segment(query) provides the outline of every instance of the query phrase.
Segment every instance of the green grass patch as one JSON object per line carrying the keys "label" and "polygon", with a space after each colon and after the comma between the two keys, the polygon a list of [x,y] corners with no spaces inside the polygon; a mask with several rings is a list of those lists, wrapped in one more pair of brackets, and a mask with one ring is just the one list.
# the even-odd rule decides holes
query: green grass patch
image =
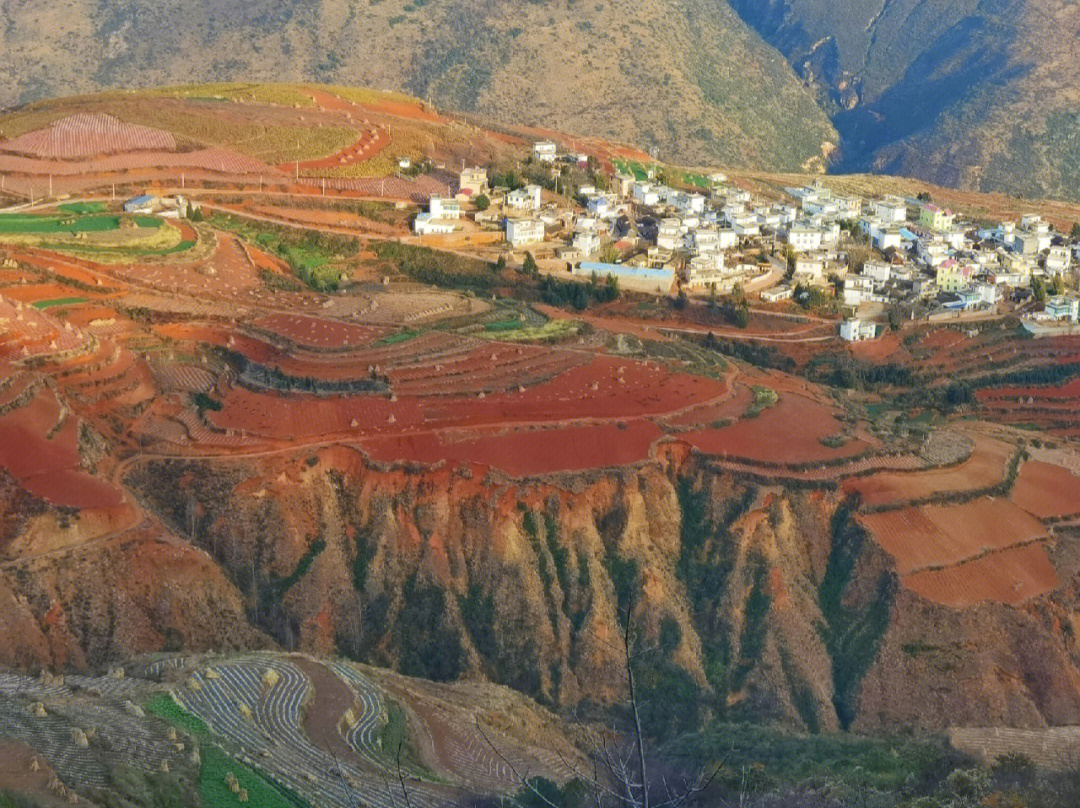
{"label": "green grass patch", "polygon": [[409,341],[419,336],[423,332],[417,331],[403,331],[385,336],[374,342],[373,345],[380,346],[394,345]]}
{"label": "green grass patch", "polygon": [[557,342],[577,334],[582,327],[582,323],[576,320],[560,319],[552,319],[540,326],[526,326],[518,320],[516,329],[511,327],[491,329],[485,327],[485,331],[476,335],[482,338],[488,338],[506,342]]}
{"label": "green grass patch", "polygon": [[56,307],[70,305],[75,305],[87,302],[85,298],[77,297],[66,297],[37,301],[32,304],[34,308],[41,310]]}
{"label": "green grass patch", "polygon": [[[61,216],[57,215],[27,214],[0,214],[0,234],[45,234],[107,232],[119,229],[121,221],[121,216],[101,214]],[[149,216],[137,216],[132,219],[138,227],[155,228],[162,226],[162,220]]]}
{"label": "green grass patch", "polygon": [[893,792],[912,782],[939,779],[964,760],[942,737],[907,738],[854,736],[846,733],[807,735],[747,724],[714,723],[700,733],[687,734],[668,745],[668,753],[702,763],[712,761],[731,750],[724,771],[735,780],[744,769],[758,772],[756,787],[762,790],[781,788],[810,780],[819,781],[825,778],[834,778],[848,785],[868,786]]}
{"label": "green grass patch", "polygon": [[776,405],[779,399],[778,394],[770,388],[761,386],[753,386],[753,391],[754,397],[743,416],[747,418],[753,418],[759,415],[766,409]]}
{"label": "green grass patch", "polygon": [[61,212],[80,215],[102,213],[106,211],[106,205],[102,202],[81,201],[75,202],[64,203],[57,206],[57,210]]}
{"label": "green grass patch", "polygon": [[[232,758],[216,747],[210,746],[201,749],[202,763],[199,779],[199,790],[204,805],[220,808],[243,805],[247,808],[308,808],[308,803],[299,796],[288,791],[255,770]],[[247,791],[248,799],[246,803],[241,803],[237,794],[233,793],[227,782],[227,776],[231,772],[241,788]]]}
{"label": "green grass patch", "polygon": [[508,320],[484,323],[484,330],[490,332],[499,332],[519,330],[523,327],[523,323],[517,318]]}
{"label": "green grass patch", "polygon": [[209,728],[201,718],[192,714],[180,706],[170,694],[165,693],[154,697],[145,706],[146,711],[163,719],[177,728],[193,736],[198,737],[209,735]]}

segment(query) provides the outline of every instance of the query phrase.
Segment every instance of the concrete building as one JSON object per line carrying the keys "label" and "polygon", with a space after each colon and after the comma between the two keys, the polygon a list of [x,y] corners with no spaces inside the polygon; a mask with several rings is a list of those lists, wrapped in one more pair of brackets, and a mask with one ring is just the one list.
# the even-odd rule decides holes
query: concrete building
{"label": "concrete building", "polygon": [[874,322],[857,319],[849,319],[842,322],[840,326],[840,337],[846,341],[857,342],[876,338],[877,325]]}
{"label": "concrete building", "polygon": [[544,223],[536,219],[508,219],[506,223],[506,240],[516,249],[533,244],[542,243],[545,236]]}

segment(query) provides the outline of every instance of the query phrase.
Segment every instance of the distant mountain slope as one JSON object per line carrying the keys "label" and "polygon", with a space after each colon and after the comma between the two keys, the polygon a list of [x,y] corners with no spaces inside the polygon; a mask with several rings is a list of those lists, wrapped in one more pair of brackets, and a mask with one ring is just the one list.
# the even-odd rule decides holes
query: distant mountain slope
{"label": "distant mountain slope", "polygon": [[0,5],[0,68],[11,77],[0,89],[0,105],[94,89],[220,79],[313,80],[405,90],[441,105],[515,123],[527,123],[630,141],[686,162],[716,162],[791,169],[818,166],[836,141],[835,129],[785,62],[724,3],[713,0],[531,0],[525,3],[508,0],[371,0],[319,0],[315,3],[199,0],[177,4],[130,0],[73,0],[63,7],[8,0]]}
{"label": "distant mountain slope", "polygon": [[906,174],[973,189],[1080,198],[1080,62],[1073,47],[1080,37],[1080,5],[1047,0],[851,0],[840,4],[826,0],[730,0],[742,17],[785,55],[831,115],[843,139],[841,170],[872,170]]}

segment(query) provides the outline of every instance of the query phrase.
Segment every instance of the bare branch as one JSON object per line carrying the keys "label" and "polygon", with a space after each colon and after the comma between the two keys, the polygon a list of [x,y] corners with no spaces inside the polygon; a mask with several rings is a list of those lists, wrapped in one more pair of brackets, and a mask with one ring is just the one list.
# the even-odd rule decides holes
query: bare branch
{"label": "bare branch", "polygon": [[560,808],[560,806],[553,802],[541,792],[536,787],[531,781],[521,775],[513,764],[495,745],[483,730],[478,717],[475,717],[476,728],[484,740],[496,755],[506,764],[520,784],[528,789],[545,803],[550,808]]}
{"label": "bare branch", "polygon": [[411,804],[408,790],[406,786],[401,764],[401,757],[403,741],[399,741],[396,756],[396,764],[398,777],[400,785],[404,798],[406,808],[411,808]]}

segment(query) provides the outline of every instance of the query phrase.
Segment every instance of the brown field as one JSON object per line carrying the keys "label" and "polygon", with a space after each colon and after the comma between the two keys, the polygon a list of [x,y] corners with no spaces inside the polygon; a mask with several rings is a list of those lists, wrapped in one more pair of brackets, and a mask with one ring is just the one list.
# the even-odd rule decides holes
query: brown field
{"label": "brown field", "polygon": [[1001,483],[1009,460],[1017,449],[1012,444],[982,435],[974,434],[974,450],[969,458],[958,465],[940,469],[902,473],[889,472],[848,480],[844,487],[847,492],[860,494],[864,505],[874,507],[916,501],[946,493],[989,488]]}
{"label": "brown field", "polygon": [[1008,500],[983,498],[969,503],[947,506],[931,505],[871,514],[860,514],[857,519],[895,560],[898,573],[904,576],[920,570],[955,565],[983,554],[1036,541],[1046,535],[1046,530],[1040,522]]}
{"label": "brown field", "polygon": [[962,564],[939,570],[926,570],[903,578],[904,586],[929,600],[954,608],[962,608],[984,602],[993,602],[1016,605],[1049,592],[1060,584],[1060,580],[1042,545],[1037,543],[990,554]]}
{"label": "brown field", "polygon": [[1080,478],[1066,469],[1049,463],[1034,460],[1023,463],[1011,496],[1012,500],[1021,508],[1042,519],[1054,518],[1074,515],[1080,513]]}

